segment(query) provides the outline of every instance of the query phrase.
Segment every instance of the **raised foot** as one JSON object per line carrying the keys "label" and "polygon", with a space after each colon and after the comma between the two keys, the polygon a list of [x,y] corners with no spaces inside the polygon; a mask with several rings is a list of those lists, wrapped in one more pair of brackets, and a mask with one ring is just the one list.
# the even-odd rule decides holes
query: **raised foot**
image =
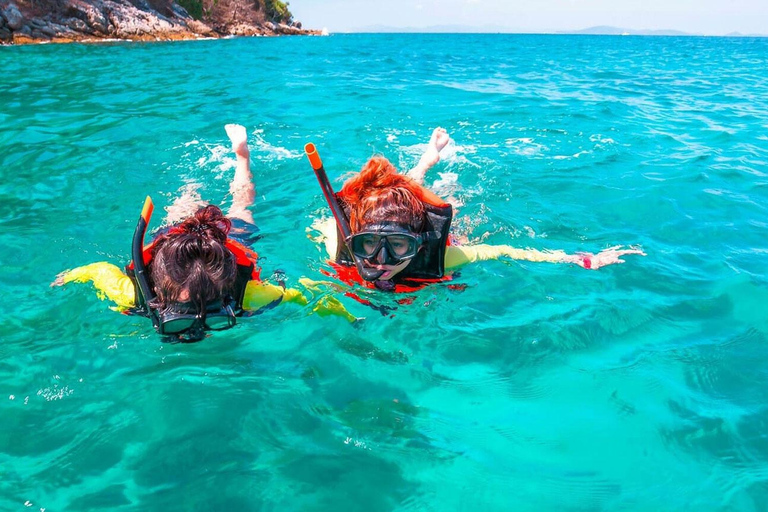
{"label": "raised foot", "polygon": [[238,156],[247,157],[249,156],[249,152],[247,144],[247,133],[244,126],[236,124],[225,124],[225,130],[232,144],[232,149]]}

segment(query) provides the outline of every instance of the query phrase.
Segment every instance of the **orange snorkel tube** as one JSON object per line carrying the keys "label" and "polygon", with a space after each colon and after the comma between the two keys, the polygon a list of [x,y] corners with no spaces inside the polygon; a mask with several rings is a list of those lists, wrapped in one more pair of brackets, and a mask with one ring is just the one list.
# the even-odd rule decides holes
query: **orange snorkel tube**
{"label": "orange snorkel tube", "polygon": [[351,231],[348,220],[337,200],[336,195],[329,181],[314,143],[307,143],[304,148],[328,204],[331,209],[337,224],[342,234],[345,245],[351,235]]}
{"label": "orange snorkel tube", "polygon": [[305,150],[322,190],[328,204],[331,209],[342,237],[341,243],[345,245],[349,253],[354,260],[359,275],[367,281],[376,281],[384,272],[384,270],[364,266],[361,259],[356,256],[349,245],[351,236],[351,231],[348,220],[338,201],[335,193],[328,179],[321,160],[313,143],[306,143]]}
{"label": "orange snorkel tube", "polygon": [[157,316],[148,304],[156,297],[149,284],[147,271],[143,255],[145,234],[153,212],[154,206],[151,198],[147,196],[133,236],[131,253],[133,261],[135,277],[139,292],[143,299],[145,304],[147,314],[151,319],[155,328],[159,325]]}

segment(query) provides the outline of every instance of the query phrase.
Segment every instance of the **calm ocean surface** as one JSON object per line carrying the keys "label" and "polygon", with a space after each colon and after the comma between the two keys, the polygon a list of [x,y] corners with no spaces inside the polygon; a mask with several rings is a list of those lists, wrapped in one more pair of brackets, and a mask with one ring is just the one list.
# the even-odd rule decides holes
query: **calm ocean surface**
{"label": "calm ocean surface", "polygon": [[[0,291],[0,511],[300,510],[433,511],[767,510],[768,492],[768,39],[480,35],[337,35],[325,38],[276,38],[145,44],[68,45],[0,48]],[[435,285],[413,295],[412,305],[397,305],[391,295],[373,293],[371,300],[398,307],[388,317],[337,293],[354,315],[367,318],[358,326],[310,314],[310,309],[286,304],[191,346],[163,344],[145,319],[117,314],[86,285],[48,288],[58,271],[103,259],[123,266],[145,194],[157,203],[154,227],[180,189],[194,184],[205,199],[224,204],[234,163],[222,125],[230,121],[248,127],[258,196],[254,212],[264,238],[257,243],[265,277],[282,270],[290,287],[302,276],[320,280],[327,263],[305,229],[328,211],[302,150],[304,142],[315,141],[336,186],[374,153],[383,153],[404,170],[415,164],[433,127],[444,126],[454,139],[426,181],[462,202],[453,227],[471,241],[592,252],[617,244],[640,244],[649,255],[595,271],[554,264],[499,261],[464,267],[456,279],[463,291]]]}

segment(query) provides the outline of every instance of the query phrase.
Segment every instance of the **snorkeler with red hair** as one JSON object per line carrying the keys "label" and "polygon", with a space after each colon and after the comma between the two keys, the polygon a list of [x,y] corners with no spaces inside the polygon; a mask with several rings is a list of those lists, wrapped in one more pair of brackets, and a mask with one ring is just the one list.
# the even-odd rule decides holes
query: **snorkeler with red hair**
{"label": "snorkeler with red hair", "polygon": [[[229,329],[235,325],[238,317],[263,311],[284,302],[291,302],[305,305],[309,302],[300,291],[261,280],[257,254],[248,245],[248,241],[257,238],[253,215],[249,208],[254,203],[255,189],[252,178],[246,130],[243,126],[231,124],[225,127],[238,161],[230,187],[232,204],[226,217],[218,206],[204,204],[195,187],[188,186],[169,208],[165,227],[160,230],[149,245],[144,245],[144,239],[153,209],[152,199],[147,198],[133,238],[132,260],[124,272],[117,266],[107,262],[94,263],[62,272],[51,285],[58,286],[72,282],[92,282],[99,294],[115,303],[118,311],[148,316],[159,334],[169,337],[171,341],[196,341],[205,337],[205,331]],[[317,303],[315,310],[322,314],[337,314],[351,321],[356,320],[336,301],[328,296]]]}
{"label": "snorkeler with red hair", "polygon": [[[640,248],[615,246],[594,254],[588,253],[568,254],[560,250],[519,249],[508,245],[456,245],[449,234],[454,207],[422,185],[426,172],[440,160],[439,153],[451,140],[444,129],[438,128],[433,132],[424,154],[417,165],[404,176],[386,158],[379,156],[372,157],[356,175],[346,181],[338,194],[325,193],[334,214],[336,229],[332,220],[316,222],[314,227],[322,233],[316,240],[324,242],[338,276],[348,284],[357,283],[385,290],[408,291],[446,279],[450,271],[468,263],[505,257],[536,262],[568,263],[594,270],[611,264],[624,263],[623,256],[632,254],[645,255]],[[320,163],[313,145],[308,145],[307,152],[322,186],[330,188]]]}

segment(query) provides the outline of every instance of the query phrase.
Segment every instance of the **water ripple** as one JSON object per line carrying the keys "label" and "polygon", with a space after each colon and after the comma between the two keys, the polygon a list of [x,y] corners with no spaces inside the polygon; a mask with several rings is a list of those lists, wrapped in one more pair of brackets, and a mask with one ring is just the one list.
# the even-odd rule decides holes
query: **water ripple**
{"label": "water ripple", "polygon": [[[385,510],[549,510],[765,509],[767,373],[761,368],[768,334],[766,259],[768,186],[766,39],[749,38],[669,38],[478,35],[360,35],[319,38],[262,38],[156,44],[55,45],[0,48],[0,223],[6,233],[0,251],[0,281],[7,303],[0,313],[0,416],[1,509],[194,509],[213,501],[220,509]],[[263,236],[257,246],[266,277],[279,271],[293,287],[301,276],[321,281],[328,266],[304,231],[327,208],[301,152],[305,141],[317,143],[334,187],[378,152],[404,171],[416,164],[434,127],[444,126],[453,139],[426,181],[457,202],[454,230],[463,241],[592,253],[614,245],[640,244],[648,255],[594,271],[566,265],[504,260],[466,266],[449,283],[395,298],[355,289],[374,309],[333,290],[317,294],[335,296],[364,321],[354,325],[289,304],[238,323],[236,328],[191,345],[161,344],[143,319],[116,314],[85,285],[51,289],[48,284],[64,269],[103,259],[124,266],[140,204],[151,193],[160,213],[182,189],[195,188],[206,201],[229,203],[228,182],[235,166],[222,126],[231,121],[248,126],[258,198],[253,209]]]}

